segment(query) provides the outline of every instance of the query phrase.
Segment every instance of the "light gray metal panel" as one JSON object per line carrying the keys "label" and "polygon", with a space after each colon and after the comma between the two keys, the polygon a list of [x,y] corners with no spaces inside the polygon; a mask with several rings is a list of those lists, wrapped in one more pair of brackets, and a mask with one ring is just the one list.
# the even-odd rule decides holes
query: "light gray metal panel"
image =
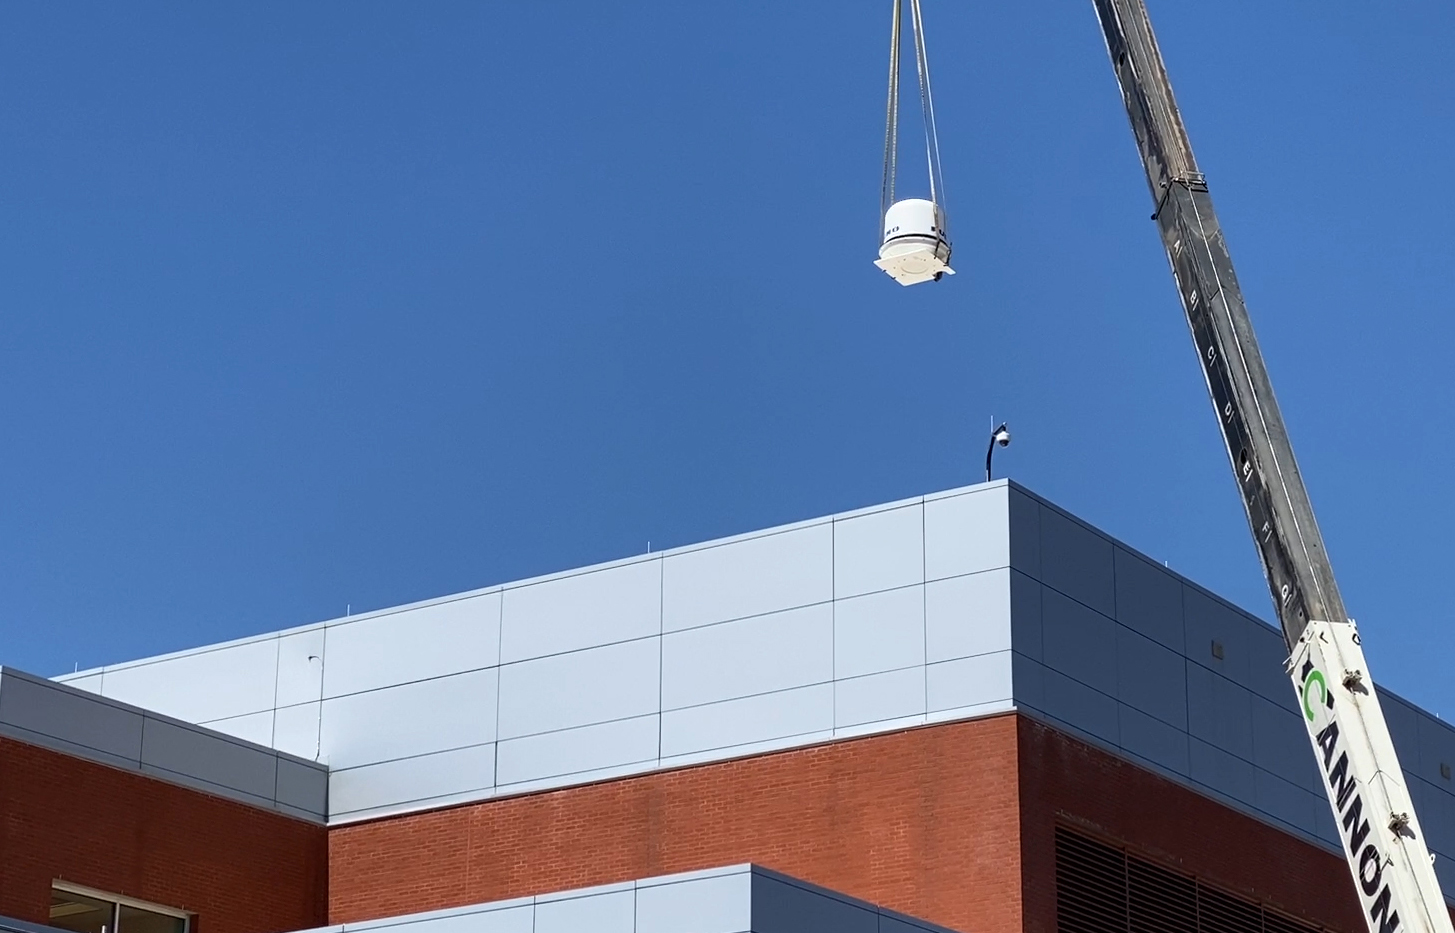
{"label": "light gray metal panel", "polygon": [[636,893],[636,933],[748,933],[751,929],[751,871],[745,869],[714,877],[694,878],[664,883],[640,882]]}
{"label": "light gray metal panel", "polygon": [[1008,507],[1011,567],[1039,581],[1041,571],[1040,534],[1041,505],[1032,497],[1012,486],[1008,491]]}
{"label": "light gray metal panel", "polygon": [[926,667],[927,711],[932,713],[1010,700],[1012,695],[1012,652],[1007,651],[931,664]]}
{"label": "light gray metal panel", "polygon": [[1253,647],[1250,637],[1252,630],[1246,617],[1191,586],[1183,585],[1183,598],[1186,655],[1193,662],[1216,672],[1245,687],[1251,688],[1251,658]]}
{"label": "light gray metal panel", "polygon": [[662,714],[662,754],[664,758],[691,754],[714,749],[723,749],[789,737],[816,733],[831,734],[833,726],[833,684],[817,685],[666,712]]}
{"label": "light gray metal panel", "polygon": [[1124,703],[1168,724],[1185,733],[1187,729],[1187,686],[1186,661],[1181,653],[1172,651],[1128,628],[1117,626],[1117,642],[1118,698]]}
{"label": "light gray metal panel", "polygon": [[717,622],[829,601],[833,593],[833,523],[827,522],[667,556],[663,562],[663,631],[671,632]]}
{"label": "light gray metal panel", "polygon": [[660,650],[658,638],[649,638],[501,666],[499,736],[505,739],[656,713],[659,709],[660,683]]}
{"label": "light gray metal panel", "polygon": [[[1187,664],[1187,678],[1188,727],[1191,735],[1225,752],[1231,753],[1248,762],[1253,760],[1252,694],[1242,686],[1197,664]],[[1251,771],[1248,778],[1251,786]]]}
{"label": "light gray metal panel", "polygon": [[497,686],[497,669],[489,669],[325,700],[322,712],[322,758],[333,768],[344,768],[492,742],[495,737]]}
{"label": "light gray metal panel", "polygon": [[1025,656],[1018,651],[1012,651],[1012,685],[1013,701],[1017,707],[1024,707],[1045,712],[1045,669],[1039,662]]}
{"label": "light gray metal panel", "polygon": [[824,604],[665,635],[662,646],[662,708],[672,709],[829,681],[833,678],[833,605]]}
{"label": "light gray metal panel", "polygon": [[1116,700],[1048,668],[1044,673],[1045,702],[1043,712],[1081,731],[1115,745],[1119,745],[1119,730],[1117,704]]}
{"label": "light gray metal panel", "polygon": [[594,771],[656,760],[658,756],[660,723],[657,714],[610,722],[519,738],[502,740],[498,746],[497,783],[502,786]]}
{"label": "light gray metal panel", "polygon": [[1305,790],[1323,790],[1322,778],[1316,771],[1316,760],[1311,754],[1307,733],[1297,715],[1255,695],[1251,699],[1253,714],[1253,762],[1259,769],[1267,771]]}
{"label": "light gray metal panel", "polygon": [[246,746],[203,731],[148,716],[144,718],[141,763],[143,771],[159,769],[241,792],[269,801],[274,799],[276,780],[276,756],[267,750]]}
{"label": "light gray metal panel", "polygon": [[834,684],[835,728],[840,728],[913,716],[922,716],[926,711],[926,671],[922,665],[899,670],[839,680]]}
{"label": "light gray metal panel", "polygon": [[1010,538],[1007,520],[1007,491],[1004,486],[925,500],[924,509],[925,573],[927,581],[1009,566],[1010,561]]}
{"label": "light gray metal panel", "polygon": [[54,678],[57,682],[61,682],[70,687],[91,693],[102,694],[102,686],[103,674],[98,672],[80,676],[72,676],[68,675]]}
{"label": "light gray metal panel", "polygon": [[1154,763],[1184,777],[1189,774],[1189,752],[1188,737],[1186,733],[1125,704],[1120,704],[1119,709],[1119,723],[1120,745],[1125,751]]}
{"label": "light gray metal panel", "polygon": [[1422,713],[1417,720],[1417,730],[1419,741],[1419,753],[1416,758],[1408,759],[1401,757],[1401,766],[1408,771],[1412,771],[1435,787],[1452,788],[1452,781],[1441,772],[1441,764],[1455,770],[1455,732],[1446,724],[1427,713]]}
{"label": "light gray metal panel", "polygon": [[839,679],[924,664],[925,660],[925,593],[922,585],[835,601],[833,612],[834,676]]}
{"label": "light gray metal panel", "polygon": [[628,885],[619,890],[548,899],[537,898],[534,933],[627,933],[633,933],[635,922],[635,891]]}
{"label": "light gray metal panel", "polygon": [[270,709],[273,705],[277,663],[277,646],[275,637],[184,655],[163,660],[107,669],[104,675],[104,696],[193,723],[212,721]]}
{"label": "light gray metal panel", "polygon": [[915,504],[834,521],[834,598],[845,598],[922,583],[924,579],[924,514],[922,505]]}
{"label": "light gray metal panel", "polygon": [[1010,607],[1012,648],[1039,663],[1043,658],[1042,599],[1042,585],[1035,579],[1013,568],[1010,573]]}
{"label": "light gray metal panel", "polygon": [[1192,737],[1189,742],[1190,762],[1189,776],[1196,782],[1251,806],[1255,798],[1254,774],[1255,769],[1251,762],[1230,754],[1220,748]]}
{"label": "light gray metal panel", "polygon": [[1185,653],[1185,629],[1183,617],[1182,593],[1183,583],[1169,571],[1121,548],[1114,548],[1116,600],[1116,619],[1122,624],[1178,653]]}
{"label": "light gray metal panel", "polygon": [[492,593],[331,625],[327,631],[323,678],[325,699],[490,667],[498,664],[499,642],[500,593]]}
{"label": "light gray metal panel", "polygon": [[264,746],[272,746],[274,713],[269,710],[202,724],[209,729]]}
{"label": "light gray metal panel", "polygon": [[1252,803],[1257,809],[1290,825],[1310,833],[1315,833],[1317,825],[1315,805],[1328,809],[1324,798],[1315,796],[1308,791],[1262,769],[1256,769],[1254,777],[1255,793]]}
{"label": "light gray metal panel", "polygon": [[282,635],[278,640],[278,667],[275,706],[285,707],[322,699],[325,638],[324,627]]}
{"label": "light gray metal panel", "polygon": [[444,798],[486,790],[494,786],[495,748],[490,744],[344,770],[335,770],[330,773],[329,786],[330,818],[339,818],[354,813],[419,801]]}
{"label": "light gray metal panel", "polygon": [[1110,696],[1115,696],[1117,688],[1116,638],[1118,625],[1109,618],[1098,613],[1052,589],[1042,588],[1043,659],[1047,668],[1067,675]]}
{"label": "light gray metal panel", "polygon": [[140,760],[142,735],[142,716],[139,712],[120,708],[71,686],[54,684],[4,668],[0,673],[0,723],[71,743],[135,763]]}
{"label": "light gray metal panel", "polygon": [[404,917],[389,918],[385,920],[342,925],[312,933],[348,933],[365,930],[393,933],[533,933],[535,907],[533,899],[521,899],[514,902],[503,902],[460,910],[435,911]]}
{"label": "light gray metal panel", "polygon": [[277,759],[276,798],[278,802],[322,817],[327,815],[327,795],[328,773],[324,768],[310,767],[281,757]]}
{"label": "light gray metal panel", "polygon": [[506,590],[501,639],[501,660],[506,663],[658,635],[661,629],[661,559],[653,559]]}
{"label": "light gray metal panel", "polygon": [[1005,568],[936,581],[925,586],[925,637],[928,662],[936,662],[1006,650],[1012,646],[1010,571]]}
{"label": "light gray metal panel", "polygon": [[1087,527],[1050,508],[1042,508],[1040,518],[1041,582],[1111,618],[1115,612],[1113,546],[1110,541]]}
{"label": "light gray metal panel", "polygon": [[878,912],[867,905],[831,895],[782,879],[755,872],[752,879],[752,930],[756,933],[878,933]]}
{"label": "light gray metal panel", "polygon": [[277,709],[274,713],[272,746],[280,751],[310,760],[317,760],[320,755],[320,717],[321,703],[315,702]]}

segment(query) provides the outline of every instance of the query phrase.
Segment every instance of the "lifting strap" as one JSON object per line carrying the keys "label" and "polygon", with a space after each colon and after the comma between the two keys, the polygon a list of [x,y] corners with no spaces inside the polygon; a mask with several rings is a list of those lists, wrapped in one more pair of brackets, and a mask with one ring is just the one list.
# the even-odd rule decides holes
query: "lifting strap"
{"label": "lifting strap", "polygon": [[[943,210],[944,206],[944,189],[935,119],[920,0],[910,0],[915,59],[920,92],[931,200]],[[884,216],[896,199],[899,107],[900,56],[902,38],[903,0],[894,0],[888,90],[883,177],[881,191],[881,235]]]}

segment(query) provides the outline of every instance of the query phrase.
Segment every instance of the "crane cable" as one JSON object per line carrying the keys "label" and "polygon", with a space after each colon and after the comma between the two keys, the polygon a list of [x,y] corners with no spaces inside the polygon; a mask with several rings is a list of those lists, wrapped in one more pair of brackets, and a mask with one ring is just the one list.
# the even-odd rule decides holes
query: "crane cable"
{"label": "crane cable", "polygon": [[[920,92],[931,200],[943,210],[944,186],[942,174],[920,0],[910,0],[916,68]],[[903,0],[894,0],[888,90],[883,176],[881,191],[881,220],[895,201],[897,176],[901,26],[903,15]]]}

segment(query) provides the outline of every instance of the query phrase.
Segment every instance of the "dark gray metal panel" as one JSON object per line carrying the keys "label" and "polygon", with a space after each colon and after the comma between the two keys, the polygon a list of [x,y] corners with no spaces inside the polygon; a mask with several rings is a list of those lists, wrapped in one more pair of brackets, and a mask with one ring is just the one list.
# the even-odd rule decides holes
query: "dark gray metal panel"
{"label": "dark gray metal panel", "polygon": [[90,693],[4,668],[0,675],[0,723],[63,742],[97,751],[111,759],[120,759],[135,765],[140,759],[142,740],[142,714],[106,701]]}
{"label": "dark gray metal panel", "polygon": [[878,933],[878,912],[865,905],[834,896],[755,871],[752,883],[752,933]]}
{"label": "dark gray metal panel", "polygon": [[141,765],[144,772],[167,771],[174,775],[237,791],[271,802],[275,794],[277,756],[269,750],[228,740],[217,734],[148,716],[144,725]]}
{"label": "dark gray metal panel", "polygon": [[278,804],[295,808],[321,818],[327,816],[327,799],[328,771],[321,768],[279,757],[277,761],[276,800]]}

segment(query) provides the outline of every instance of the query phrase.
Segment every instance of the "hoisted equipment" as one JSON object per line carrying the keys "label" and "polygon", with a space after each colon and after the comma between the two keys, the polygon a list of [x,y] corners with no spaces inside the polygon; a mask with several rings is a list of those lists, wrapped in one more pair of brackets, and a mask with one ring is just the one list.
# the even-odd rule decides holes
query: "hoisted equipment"
{"label": "hoisted equipment", "polygon": [[951,248],[946,228],[944,190],[924,34],[920,0],[910,0],[915,59],[922,107],[927,162],[929,173],[929,199],[913,198],[896,201],[901,31],[903,0],[894,0],[881,207],[881,247],[876,265],[904,286],[940,279],[944,274],[954,274],[948,264]]}

